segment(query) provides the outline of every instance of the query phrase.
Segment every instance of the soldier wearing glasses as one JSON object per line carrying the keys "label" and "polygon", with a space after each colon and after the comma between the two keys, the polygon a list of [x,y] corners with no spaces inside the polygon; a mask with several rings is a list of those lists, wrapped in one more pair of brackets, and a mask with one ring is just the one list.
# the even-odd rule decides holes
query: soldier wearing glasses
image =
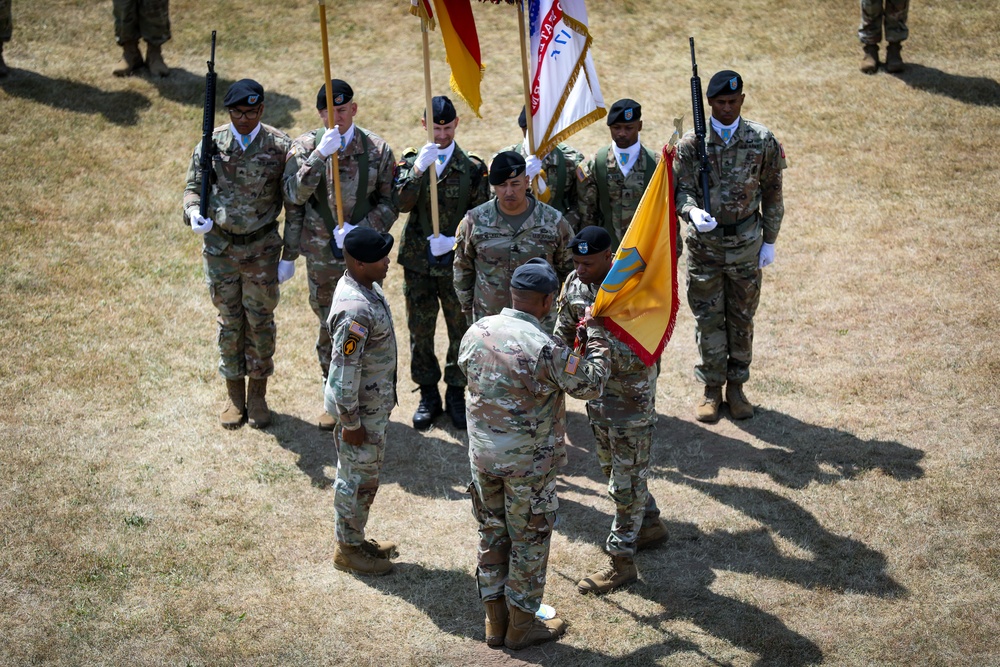
{"label": "soldier wearing glasses", "polygon": [[265,397],[268,377],[272,375],[276,328],[273,313],[279,299],[277,268],[282,249],[277,219],[283,208],[281,180],[291,140],[284,132],[260,122],[264,107],[264,90],[258,82],[244,78],[231,86],[223,100],[231,121],[214,129],[211,198],[205,217],[199,214],[201,196],[201,142],[196,146],[189,166],[183,202],[184,219],[193,231],[203,237],[203,263],[210,295],[218,311],[219,370],[227,385],[228,402],[219,419],[225,428],[238,428],[246,418],[251,427],[264,428],[272,421]]}

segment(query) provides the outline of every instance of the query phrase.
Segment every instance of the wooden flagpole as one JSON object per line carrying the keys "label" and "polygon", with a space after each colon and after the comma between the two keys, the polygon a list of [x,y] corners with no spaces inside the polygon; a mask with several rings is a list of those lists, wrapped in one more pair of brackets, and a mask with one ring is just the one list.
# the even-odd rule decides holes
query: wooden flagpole
{"label": "wooden flagpole", "polygon": [[[333,102],[331,69],[328,42],[328,36],[325,0],[318,0],[322,40],[326,99],[328,115],[327,128],[332,127],[334,110]],[[342,229],[344,222],[341,187],[339,175],[339,148],[332,153],[332,168],[338,227]]]}
{"label": "wooden flagpole", "polygon": [[[435,143],[430,68],[429,41],[429,27],[427,18],[421,13],[421,23],[425,93],[425,122],[429,143]],[[439,210],[438,193],[437,160],[429,167],[430,189],[430,199],[433,237],[439,236]]]}

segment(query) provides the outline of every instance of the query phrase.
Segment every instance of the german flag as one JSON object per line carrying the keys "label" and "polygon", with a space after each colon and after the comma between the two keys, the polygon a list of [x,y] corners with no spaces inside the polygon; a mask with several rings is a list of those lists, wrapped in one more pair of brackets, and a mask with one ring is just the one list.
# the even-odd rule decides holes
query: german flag
{"label": "german flag", "polygon": [[477,117],[482,117],[479,110],[482,102],[480,91],[480,85],[484,71],[475,22],[471,7],[470,0],[411,0],[411,13],[427,19],[430,29],[439,24],[445,48],[447,61],[451,70],[450,85],[452,90],[467,103]]}

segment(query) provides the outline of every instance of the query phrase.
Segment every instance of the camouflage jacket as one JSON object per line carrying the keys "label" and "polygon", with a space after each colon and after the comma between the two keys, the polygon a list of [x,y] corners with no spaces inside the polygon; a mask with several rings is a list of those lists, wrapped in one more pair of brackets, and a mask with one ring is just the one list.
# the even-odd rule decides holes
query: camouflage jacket
{"label": "camouflage jacket", "polygon": [[[593,225],[602,227],[608,231],[612,238],[612,248],[617,248],[634,215],[645,190],[647,180],[652,177],[652,172],[646,173],[646,147],[642,146],[635,164],[625,177],[618,164],[613,150],[609,145],[606,158],[609,205],[611,220],[604,220],[598,189],[596,167],[596,154],[577,170],[577,178],[580,182],[579,223],[581,227]],[[659,153],[653,152],[657,164],[660,158]]]}
{"label": "camouflage jacket", "polygon": [[[588,401],[588,413],[592,422],[602,426],[645,426],[655,423],[655,393],[657,374],[656,366],[647,367],[637,355],[623,342],[613,335],[609,335],[610,365],[610,374],[601,397]],[[558,313],[555,335],[572,348],[576,343],[578,335],[577,324],[584,316],[585,309],[593,304],[599,288],[585,284],[578,279],[575,271],[567,277],[557,301]]]}
{"label": "camouflage jacket", "polygon": [[[564,185],[561,197],[557,198],[553,194],[546,203],[560,211],[575,232],[580,230],[578,209],[579,195],[577,171],[585,159],[584,155],[575,149],[563,143],[559,143],[556,148],[548,153],[542,160],[542,166],[545,176],[545,181],[548,187],[554,188],[558,182],[560,161],[564,166]],[[523,141],[517,144],[503,148],[500,152],[513,151],[527,156],[526,149]]]}
{"label": "camouflage jacket", "polygon": [[573,234],[568,224],[558,210],[530,199],[535,208],[516,232],[510,228],[500,215],[495,197],[467,213],[460,224],[456,236],[454,268],[455,288],[463,311],[471,311],[476,320],[488,315],[494,315],[511,305],[509,289],[511,276],[514,270],[531,258],[542,257],[552,265],[561,280],[573,270],[572,253],[568,246]]}
{"label": "camouflage jacket", "polygon": [[[316,208],[314,195],[320,183],[324,184],[333,221],[338,222],[332,173],[332,159],[323,158],[316,150],[315,131],[302,135],[292,142],[284,172],[283,189],[286,199],[301,208],[286,218],[284,260],[294,260],[300,253],[318,258],[330,244],[331,236],[325,222]],[[351,141],[339,154],[339,173],[345,222],[351,222],[352,214],[359,195],[359,157],[362,153],[361,134],[365,136],[368,146],[368,178],[366,196],[372,204],[372,208],[359,224],[384,232],[390,229],[399,215],[393,200],[393,179],[395,164],[393,153],[384,140],[377,135],[355,125],[355,131]]]}
{"label": "camouflage jacket", "polygon": [[603,328],[590,328],[585,359],[542,329],[538,320],[529,314],[505,307],[499,315],[487,317],[472,325],[463,337],[458,364],[468,379],[469,398],[467,406],[470,461],[475,470],[498,477],[542,476],[555,467],[565,465],[565,393],[579,399],[591,399],[600,396],[609,373],[608,342]]}
{"label": "camouflage jacket", "polygon": [[[228,123],[213,129],[213,141],[218,151],[213,158],[213,179],[207,216],[213,220],[213,228],[204,237],[205,247],[221,253],[230,243],[216,232],[216,227],[231,234],[248,234],[274,223],[281,212],[283,205],[281,178],[291,141],[288,136],[276,128],[262,124],[257,135],[246,149],[240,149]],[[195,147],[187,173],[183,198],[184,222],[189,225],[188,209],[200,206],[202,177],[200,165],[201,147],[200,141]],[[286,207],[286,220],[294,214],[293,207]]]}
{"label": "camouflage jacket", "polygon": [[[418,150],[410,148],[403,152],[402,159],[397,165],[395,184],[395,201],[400,213],[410,213],[402,232],[397,262],[405,268],[438,277],[452,276],[452,266],[430,267],[427,258],[428,236],[432,234],[432,224],[430,206],[430,179],[429,170],[417,178],[413,165],[418,154]],[[488,201],[491,197],[486,165],[476,156],[467,154],[456,144],[452,156],[438,179],[439,233],[446,236],[455,236],[458,224],[468,211]],[[459,201],[460,185],[463,176],[469,180],[468,195],[465,201]]]}
{"label": "camouflage jacket", "polygon": [[383,429],[396,402],[396,380],[397,350],[391,311],[381,287],[374,282],[370,290],[359,283],[346,271],[335,290],[327,323],[333,347],[330,369],[325,390],[325,406],[327,411],[347,429],[355,429],[362,425],[370,430]]}
{"label": "camouflage jacket", "polygon": [[[706,148],[712,169],[709,177],[711,202],[710,211],[720,225],[736,224],[759,212],[762,218],[764,242],[775,243],[784,212],[782,193],[782,171],[785,167],[784,151],[769,129],[758,123],[742,119],[727,147],[709,123],[709,135],[706,139]],[[678,217],[689,223],[689,211],[693,208],[704,208],[699,178],[700,161],[697,154],[694,133],[689,131],[679,143],[674,163],[676,185],[675,204]]]}

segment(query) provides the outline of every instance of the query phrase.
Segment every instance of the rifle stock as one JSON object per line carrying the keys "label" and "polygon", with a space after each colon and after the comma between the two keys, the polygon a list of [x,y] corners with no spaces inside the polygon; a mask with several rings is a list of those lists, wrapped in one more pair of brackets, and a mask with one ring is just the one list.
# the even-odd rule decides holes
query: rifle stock
{"label": "rifle stock", "polygon": [[201,216],[206,217],[209,209],[212,175],[212,162],[216,149],[213,138],[217,76],[214,66],[215,62],[216,31],[212,31],[211,40],[211,57],[207,64],[202,140],[200,161],[201,177],[201,187],[199,211]]}
{"label": "rifle stock", "polygon": [[700,162],[699,173],[699,178],[703,199],[703,209],[711,215],[709,177],[711,168],[706,147],[707,130],[702,93],[701,81],[698,74],[695,53],[694,37],[689,37],[692,67],[691,88],[694,130],[696,141],[696,148]]}

